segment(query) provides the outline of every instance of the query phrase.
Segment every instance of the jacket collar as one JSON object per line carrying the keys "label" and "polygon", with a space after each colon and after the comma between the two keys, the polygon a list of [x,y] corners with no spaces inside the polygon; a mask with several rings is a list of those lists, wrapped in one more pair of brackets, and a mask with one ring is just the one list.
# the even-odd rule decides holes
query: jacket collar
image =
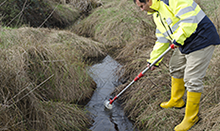
{"label": "jacket collar", "polygon": [[[160,6],[160,0],[152,0],[152,6],[151,4],[150,8],[156,10],[154,11],[158,11]],[[155,12],[147,12],[148,15],[150,15],[154,13]]]}
{"label": "jacket collar", "polygon": [[152,0],[152,5],[149,7],[157,11],[159,10],[160,2],[160,0]]}

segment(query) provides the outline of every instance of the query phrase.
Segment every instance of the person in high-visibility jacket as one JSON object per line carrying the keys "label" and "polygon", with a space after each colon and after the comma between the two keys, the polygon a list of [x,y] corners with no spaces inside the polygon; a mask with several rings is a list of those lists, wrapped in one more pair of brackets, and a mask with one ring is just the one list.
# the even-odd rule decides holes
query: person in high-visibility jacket
{"label": "person in high-visibility jacket", "polygon": [[[177,131],[187,131],[195,124],[199,121],[198,113],[199,111],[199,106],[202,92],[204,87],[203,86],[202,80],[205,75],[208,66],[214,50],[215,46],[216,45],[220,44],[219,36],[216,29],[214,25],[206,15],[197,3],[192,0],[134,0],[137,6],[139,6],[142,11],[147,11],[148,13],[153,15],[153,18],[156,25],[156,34],[157,40],[151,53],[148,62],[151,63],[154,61],[169,47],[169,43],[172,43],[176,45],[176,47],[170,60],[169,67],[170,72],[172,77],[171,96],[170,100],[166,102],[163,102],[159,105],[163,108],[180,108],[185,107],[185,103],[182,98],[185,92],[185,87],[187,90],[187,99],[184,118],[181,123],[174,128]],[[159,66],[160,61],[150,68],[153,70],[158,66]]]}

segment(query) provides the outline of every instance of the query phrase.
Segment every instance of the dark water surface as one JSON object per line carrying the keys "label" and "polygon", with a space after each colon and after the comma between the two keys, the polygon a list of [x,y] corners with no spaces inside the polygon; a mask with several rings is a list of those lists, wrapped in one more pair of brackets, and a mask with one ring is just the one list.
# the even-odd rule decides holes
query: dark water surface
{"label": "dark water surface", "polygon": [[105,56],[107,57],[100,63],[96,64],[89,68],[90,75],[96,83],[97,84],[97,88],[94,93],[90,101],[86,106],[86,109],[94,115],[94,119],[95,121],[90,129],[90,130],[95,131],[134,131],[132,122],[128,120],[128,119],[125,115],[122,108],[121,109],[120,104],[115,101],[113,105],[113,109],[111,110],[106,109],[103,103],[104,101],[109,99],[110,95],[117,85],[119,85],[118,78],[115,74],[116,70],[122,66],[109,56]]}

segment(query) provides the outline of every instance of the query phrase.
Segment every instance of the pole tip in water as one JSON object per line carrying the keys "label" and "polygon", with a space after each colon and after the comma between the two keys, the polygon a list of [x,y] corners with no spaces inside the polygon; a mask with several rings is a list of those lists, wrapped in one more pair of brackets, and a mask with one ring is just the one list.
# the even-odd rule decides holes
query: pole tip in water
{"label": "pole tip in water", "polygon": [[110,101],[106,100],[104,101],[104,105],[107,109],[111,110],[112,108],[112,104],[110,104]]}

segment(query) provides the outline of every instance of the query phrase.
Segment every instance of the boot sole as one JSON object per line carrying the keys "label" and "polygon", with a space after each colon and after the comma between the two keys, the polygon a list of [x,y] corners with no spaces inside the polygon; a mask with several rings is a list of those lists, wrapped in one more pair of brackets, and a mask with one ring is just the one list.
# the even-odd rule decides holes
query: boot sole
{"label": "boot sole", "polygon": [[[178,109],[182,109],[186,107],[186,104],[185,104],[181,107],[169,107],[171,108]],[[168,108],[164,108],[160,106],[160,103],[159,106],[161,109],[170,109]]]}

